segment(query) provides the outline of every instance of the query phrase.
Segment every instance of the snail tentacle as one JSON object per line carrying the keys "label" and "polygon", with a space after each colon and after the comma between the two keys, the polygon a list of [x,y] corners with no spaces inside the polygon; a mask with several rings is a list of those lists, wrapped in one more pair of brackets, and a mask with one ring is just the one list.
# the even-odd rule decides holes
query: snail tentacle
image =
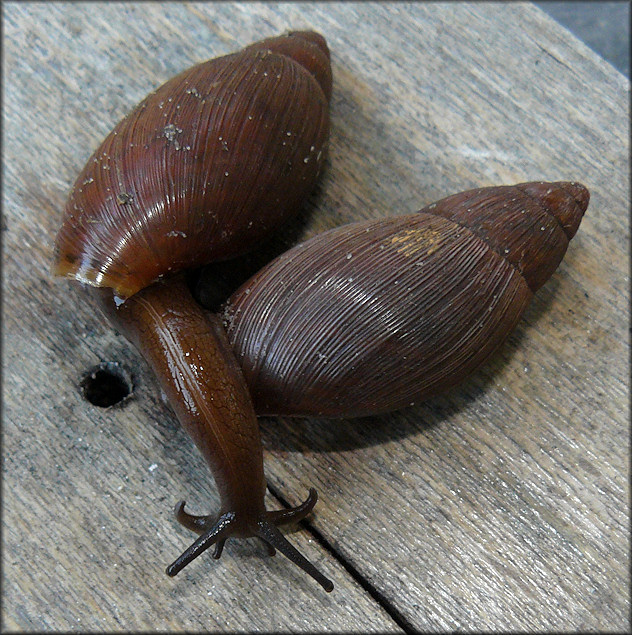
{"label": "snail tentacle", "polygon": [[276,550],[270,543],[266,542],[266,540],[258,536],[257,536],[260,540],[265,546],[267,548],[268,554],[271,557],[275,555],[276,554]]}
{"label": "snail tentacle", "polygon": [[186,502],[182,500],[175,505],[174,512],[177,521],[185,527],[200,534],[204,533],[207,529],[209,525],[209,516],[199,516],[190,514],[184,510]]}
{"label": "snail tentacle", "polygon": [[215,549],[212,555],[213,559],[217,559],[216,560],[220,558],[227,538],[222,538],[215,544]]}
{"label": "snail tentacle", "polygon": [[[327,578],[289,542],[277,528],[278,525],[301,520],[312,510],[318,499],[316,488],[310,488],[308,496],[301,504],[289,509],[265,512],[254,528],[250,527],[251,534],[264,542],[270,556],[274,556],[277,549],[320,584],[329,593],[333,588],[333,583]],[[179,501],[175,507],[175,514],[178,521],[187,528],[201,534],[166,570],[167,574],[172,577],[214,544],[215,548],[212,558],[220,559],[226,539],[238,529],[239,522],[234,512],[223,513],[216,522],[212,523],[212,516],[196,516],[184,511],[185,501]]]}
{"label": "snail tentacle", "polygon": [[176,575],[185,567],[205,551],[216,543],[218,543],[215,553],[219,558],[226,538],[231,532],[235,519],[235,513],[228,512],[222,515],[213,526],[204,533],[170,565],[166,569],[166,574],[172,577]]}
{"label": "snail tentacle", "polygon": [[[212,522],[212,516],[200,516],[190,514],[184,510],[185,501],[181,501],[176,504],[174,512],[176,519],[183,526],[199,534],[204,534],[207,530]],[[212,557],[215,559],[220,559],[227,537],[218,539]]]}
{"label": "snail tentacle", "polygon": [[293,522],[298,522],[309,514],[314,507],[318,499],[318,495],[315,488],[310,488],[308,496],[306,500],[298,506],[288,509],[272,511],[267,512],[267,521],[276,526]]}
{"label": "snail tentacle", "polygon": [[282,553],[291,561],[321,585],[326,592],[331,592],[334,587],[332,581],[327,578],[289,542],[277,528],[266,519],[261,519],[258,524],[258,530],[257,535]]}

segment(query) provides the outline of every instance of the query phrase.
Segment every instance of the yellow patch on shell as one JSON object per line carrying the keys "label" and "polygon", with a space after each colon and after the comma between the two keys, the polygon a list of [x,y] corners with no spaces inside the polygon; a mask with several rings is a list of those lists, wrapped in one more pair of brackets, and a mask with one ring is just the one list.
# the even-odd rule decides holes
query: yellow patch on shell
{"label": "yellow patch on shell", "polygon": [[412,257],[420,253],[425,251],[426,255],[430,255],[439,249],[442,241],[441,233],[438,228],[426,227],[409,228],[401,231],[392,236],[390,240],[391,245],[396,245],[396,252],[408,257]]}

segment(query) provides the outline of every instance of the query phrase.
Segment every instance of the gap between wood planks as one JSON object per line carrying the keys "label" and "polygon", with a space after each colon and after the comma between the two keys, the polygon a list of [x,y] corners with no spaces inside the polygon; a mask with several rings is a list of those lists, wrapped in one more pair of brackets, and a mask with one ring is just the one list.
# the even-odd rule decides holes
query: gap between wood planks
{"label": "gap between wood planks", "polygon": [[[321,533],[306,520],[301,520],[298,524],[304,528],[322,548],[332,556],[347,572],[352,578],[391,618],[405,633],[415,633],[419,631],[413,625],[380,590],[375,587],[356,567],[345,559]],[[290,508],[291,506],[287,500],[282,496],[276,488],[267,482],[267,487],[271,495],[285,508]]]}

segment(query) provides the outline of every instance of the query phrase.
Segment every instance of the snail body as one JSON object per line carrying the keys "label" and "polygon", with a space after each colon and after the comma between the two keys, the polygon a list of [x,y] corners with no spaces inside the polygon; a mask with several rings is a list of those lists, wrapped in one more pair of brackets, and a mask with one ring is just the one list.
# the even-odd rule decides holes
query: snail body
{"label": "snail body", "polygon": [[193,439],[210,468],[220,493],[221,510],[208,516],[193,516],[185,511],[183,501],[176,506],[176,519],[201,536],[166,570],[171,577],[213,544],[218,558],[226,538],[256,536],[264,540],[272,554],[277,548],[330,592],[334,586],[284,538],[276,526],[305,517],[316,503],[316,492],[312,489],[306,501],[293,509],[268,512],[264,505],[265,482],[259,429],[248,390],[218,318],[201,311],[184,281],[184,270],[214,261],[235,257],[253,247],[298,209],[315,184],[327,150],[332,72],[325,38],[314,32],[296,32],[255,43],[238,52],[200,64],[171,79],[144,100],[112,130],[88,162],[71,190],[55,245],[55,273],[97,288],[95,294],[112,323],[134,343],[153,369],[178,418]]}
{"label": "snail body", "polygon": [[242,285],[227,301],[223,312],[228,338],[244,374],[257,414],[345,417],[371,415],[402,408],[450,388],[482,364],[513,330],[534,294],[558,267],[590,201],[587,189],[578,183],[536,183],[475,189],[448,197],[411,215],[354,223],[324,232],[282,254]]}
{"label": "snail body", "polygon": [[299,521],[312,510],[317,501],[317,492],[312,487],[306,500],[294,508],[278,511],[267,511],[263,503],[266,486],[259,426],[246,383],[232,351],[219,317],[202,309],[194,300],[182,275],[156,282],[117,306],[108,290],[100,291],[103,310],[146,359],[181,424],[193,440],[210,468],[220,497],[221,508],[217,513],[204,516],[195,516],[185,511],[185,501],[176,504],[175,515],[180,523],[201,536],[167,568],[167,575],[174,576],[207,549],[214,545],[213,558],[220,558],[225,541],[229,538],[259,537],[266,543],[272,556],[276,548],[315,579],[327,591],[333,590],[333,584],[291,545],[277,529],[277,525]]}

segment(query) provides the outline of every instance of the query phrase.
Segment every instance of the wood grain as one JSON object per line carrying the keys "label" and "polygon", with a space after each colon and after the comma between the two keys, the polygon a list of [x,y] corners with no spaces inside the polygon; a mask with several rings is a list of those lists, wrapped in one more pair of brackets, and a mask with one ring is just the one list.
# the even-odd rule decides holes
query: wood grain
{"label": "wood grain", "polygon": [[[4,318],[3,629],[7,631],[75,630],[364,631],[414,630],[580,630],[629,631],[628,339],[629,81],[530,4],[515,3],[232,3],[4,3]],[[593,193],[589,210],[559,270],[538,294],[511,340],[483,370],[444,396],[389,416],[350,421],[262,419],[267,480],[287,503],[297,503],[314,484],[321,498],[307,525],[289,538],[337,584],[328,596],[282,557],[268,558],[256,541],[229,542],[220,562],[202,558],[171,581],[162,570],[192,537],[172,519],[171,507],[180,497],[205,514],[218,500],[204,463],[164,403],[142,358],[101,321],[89,293],[72,283],[51,278],[52,245],[68,190],[89,155],[116,122],[149,91],[188,66],[288,29],[313,28],[324,34],[332,51],[333,78],[331,154],[323,180],[297,223],[285,231],[288,243],[348,221],[412,212],[434,200],[468,188],[533,180],[581,180]],[[134,376],[134,394],[123,405],[104,410],[87,404],[77,387],[84,373],[98,361],[118,361]]]}

